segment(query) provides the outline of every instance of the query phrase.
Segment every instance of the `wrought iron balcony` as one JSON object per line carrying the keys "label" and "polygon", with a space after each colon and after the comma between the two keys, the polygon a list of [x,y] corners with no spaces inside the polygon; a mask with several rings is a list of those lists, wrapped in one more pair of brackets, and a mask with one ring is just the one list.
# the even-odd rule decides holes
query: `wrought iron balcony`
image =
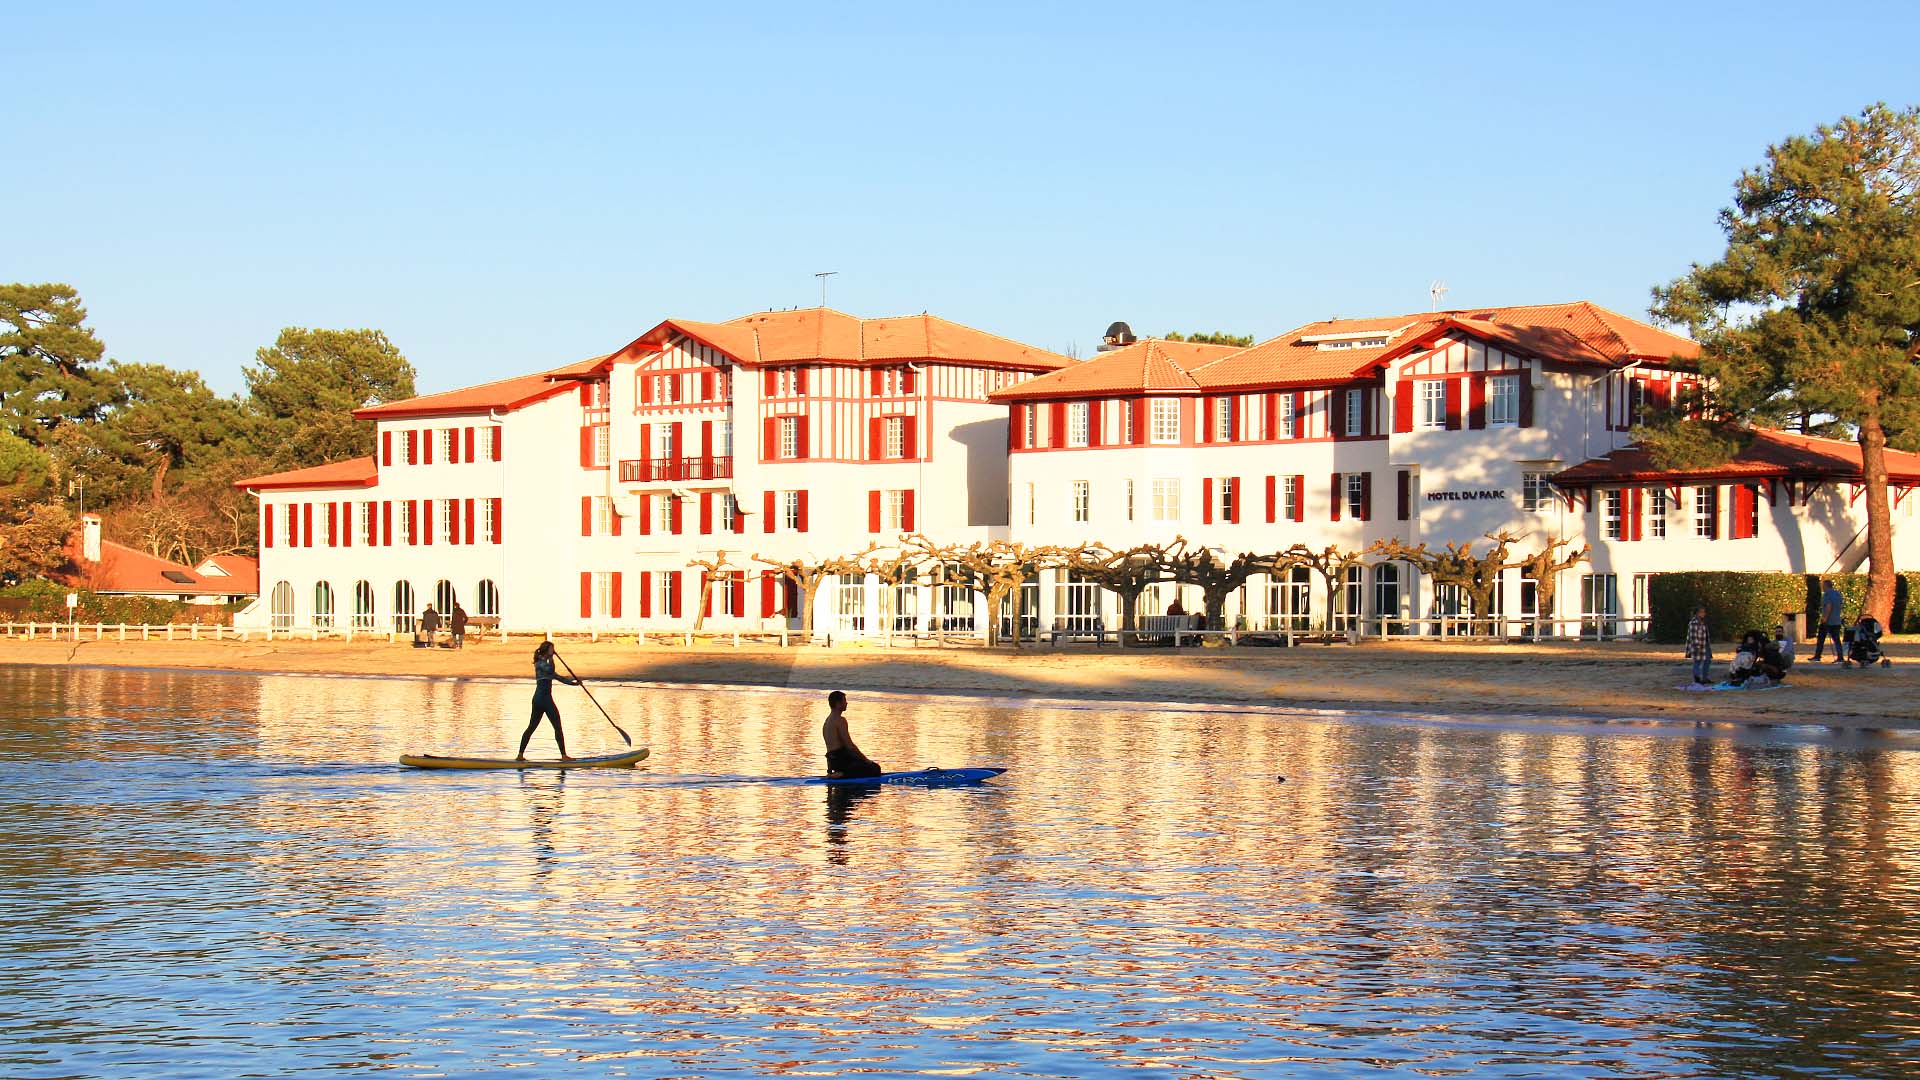
{"label": "wrought iron balcony", "polygon": [[732,457],[689,457],[625,460],[620,461],[620,480],[624,483],[725,480],[732,478]]}

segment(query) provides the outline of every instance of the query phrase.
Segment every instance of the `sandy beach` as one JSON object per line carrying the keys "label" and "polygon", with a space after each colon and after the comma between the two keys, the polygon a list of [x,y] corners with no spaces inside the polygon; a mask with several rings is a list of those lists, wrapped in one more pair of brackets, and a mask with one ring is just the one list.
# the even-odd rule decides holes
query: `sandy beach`
{"label": "sandy beach", "polygon": [[[1920,645],[1894,643],[1892,668],[1863,670],[1799,662],[1786,688],[1709,694],[1679,691],[1689,673],[1676,648],[1631,643],[1520,645],[1433,643],[1378,643],[1290,648],[1011,649],[843,646],[833,648],[636,645],[629,639],[561,642],[562,653],[582,677],[623,681],[934,693],[1119,701],[1227,703],[1518,718],[1634,718],[1920,729]],[[528,674],[533,639],[471,643],[463,650],[421,650],[382,641],[31,641],[0,639],[0,663],[443,677],[521,677]],[[1716,654],[1723,665],[1732,648],[1723,645]]]}

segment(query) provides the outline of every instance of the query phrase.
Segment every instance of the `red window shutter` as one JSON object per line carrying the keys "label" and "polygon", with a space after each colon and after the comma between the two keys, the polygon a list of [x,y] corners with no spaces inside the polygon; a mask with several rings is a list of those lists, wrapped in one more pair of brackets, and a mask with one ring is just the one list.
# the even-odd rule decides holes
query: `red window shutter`
{"label": "red window shutter", "polygon": [[640,535],[650,535],[653,519],[652,503],[653,495],[649,493],[642,493],[639,498],[639,514],[638,527]]}
{"label": "red window shutter", "polygon": [[1216,399],[1209,397],[1202,397],[1195,400],[1194,407],[1198,416],[1198,430],[1196,434],[1196,442],[1203,444],[1211,441],[1214,428],[1213,415]]}
{"label": "red window shutter", "polygon": [[1532,427],[1534,418],[1532,376],[1530,367],[1521,369],[1519,375],[1518,400],[1518,423],[1520,427]]}
{"label": "red window shutter", "polygon": [[794,370],[795,393],[800,396],[805,396],[808,390],[807,367],[798,367]]}
{"label": "red window shutter", "polygon": [[580,617],[584,619],[592,618],[592,572],[583,571],[579,574],[580,584]]}
{"label": "red window shutter", "polygon": [[503,534],[503,520],[502,516],[503,500],[498,497],[491,500],[493,508],[493,529],[490,541],[495,544],[501,543]]}
{"label": "red window shutter", "polygon": [[702,421],[701,426],[701,456],[703,460],[710,461],[714,458],[714,437],[712,421]]}
{"label": "red window shutter", "polygon": [[903,444],[905,457],[912,459],[918,459],[921,455],[917,435],[917,417],[913,416],[903,417]]}
{"label": "red window shutter", "polygon": [[1295,483],[1296,499],[1293,514],[1293,520],[1297,522],[1304,522],[1305,492],[1304,475],[1295,475]]}
{"label": "red window shutter", "polygon": [[1468,377],[1469,394],[1468,427],[1475,430],[1486,428],[1486,375],[1476,373]]}
{"label": "red window shutter", "polygon": [[382,546],[393,547],[392,512],[392,501],[383,501],[381,505],[381,538]]}
{"label": "red window shutter", "polygon": [[715,401],[715,373],[710,370],[700,372],[701,396],[703,401]]}
{"label": "red window shutter", "polygon": [[1346,438],[1346,399],[1348,391],[1344,389],[1336,389],[1328,392],[1328,414],[1327,418],[1328,436],[1335,441]]}
{"label": "red window shutter", "polygon": [[776,493],[770,490],[763,493],[763,532],[770,533],[775,532],[776,520]]}
{"label": "red window shutter", "polygon": [[771,618],[775,613],[775,588],[774,571],[763,571],[761,575],[761,618]]}
{"label": "red window shutter", "polygon": [[1262,434],[1261,438],[1267,441],[1274,441],[1277,437],[1278,427],[1277,423],[1279,394],[1270,392],[1262,396],[1264,417]]}
{"label": "red window shutter", "polygon": [[1672,403],[1672,380],[1660,380],[1648,382],[1648,389],[1649,393],[1648,402],[1651,411],[1664,411],[1670,408]]}
{"label": "red window shutter", "polygon": [[1306,391],[1294,391],[1293,399],[1295,437],[1302,439],[1307,438],[1306,400]]}
{"label": "red window shutter", "polygon": [[1024,431],[1023,418],[1023,411],[1031,407],[1023,405],[1012,405],[1009,409],[1009,420],[1007,428],[1007,449],[1011,452],[1021,449],[1020,438]]}
{"label": "red window shutter", "polygon": [[1366,521],[1371,521],[1371,484],[1372,472],[1360,473],[1361,485],[1360,512],[1357,520]]}
{"label": "red window shutter", "polygon": [[1447,430],[1459,430],[1462,426],[1462,380],[1458,378],[1445,379],[1445,426]]}
{"label": "red window shutter", "polygon": [[433,539],[432,514],[432,500],[420,500],[417,504],[418,508],[416,515],[416,532],[419,537],[419,542],[424,546],[431,546]]}
{"label": "red window shutter", "polygon": [[770,398],[777,395],[777,374],[772,368],[764,371],[764,395]]}
{"label": "red window shutter", "polygon": [[915,531],[915,513],[916,491],[909,489],[903,492],[902,530],[909,533]]}
{"label": "red window shutter", "polygon": [[802,490],[797,493],[798,505],[797,509],[798,523],[798,532],[808,532],[808,491]]}
{"label": "red window shutter", "polygon": [[[651,424],[640,424],[639,428],[640,440],[640,460],[644,463],[650,458],[652,443]],[[641,479],[645,480],[650,478],[649,474],[643,472]]]}
{"label": "red window shutter", "polygon": [[491,456],[494,461],[502,461],[504,426],[497,426],[492,429],[493,435]]}
{"label": "red window shutter", "polygon": [[741,617],[745,614],[744,598],[745,588],[743,572],[735,572],[729,575],[728,586],[732,593],[732,602],[730,606],[735,617]]}
{"label": "red window shutter", "polygon": [[871,417],[869,420],[867,461],[881,461],[884,456],[884,445],[883,441],[884,421],[882,417]]}
{"label": "red window shutter", "polygon": [[381,436],[381,443],[382,465],[386,467],[391,467],[393,463],[392,448],[392,431],[382,431]]}
{"label": "red window shutter", "polygon": [[464,428],[463,435],[464,463],[473,463],[475,459],[475,429],[471,426]]}
{"label": "red window shutter", "polygon": [[1337,521],[1341,520],[1343,496],[1341,479],[1341,473],[1336,472],[1331,474],[1331,521]]}
{"label": "red window shutter", "polygon": [[1265,494],[1266,512],[1265,519],[1267,523],[1275,523],[1277,519],[1277,477],[1269,475],[1265,479]]}
{"label": "red window shutter", "polygon": [[763,461],[770,461],[777,460],[779,451],[778,432],[778,420],[774,417],[767,417],[763,423],[764,432],[761,456]]}
{"label": "red window shutter", "polygon": [[421,432],[421,447],[422,463],[429,465],[434,464],[434,454],[435,434],[433,429],[426,429]]}
{"label": "red window shutter", "polygon": [[592,536],[592,496],[581,496],[580,503],[580,536],[587,537]]}
{"label": "red window shutter", "polygon": [[462,542],[460,527],[461,515],[460,510],[461,504],[459,500],[451,500],[447,510],[449,515],[448,528],[450,544],[457,545]]}
{"label": "red window shutter", "polygon": [[1087,403],[1088,423],[1088,447],[1097,447],[1102,445],[1102,416],[1101,401],[1094,400]]}
{"label": "red window shutter", "polygon": [[263,504],[261,511],[262,543],[262,548],[270,548],[274,546],[273,529],[274,513],[275,507],[271,504]]}
{"label": "red window shutter", "polygon": [[713,519],[713,492],[703,490],[700,494],[699,523],[699,531],[703,536],[712,533]]}
{"label": "red window shutter", "polygon": [[883,395],[884,383],[882,369],[873,367],[870,371],[870,392],[873,397],[879,397]]}
{"label": "red window shutter", "polygon": [[810,429],[810,418],[804,415],[797,418],[797,444],[796,457],[804,459],[811,457]]}
{"label": "red window shutter", "polygon": [[[671,449],[674,456],[682,459],[687,456],[686,445],[684,438],[684,423],[676,422],[671,425]],[[678,467],[676,463],[668,467]]]}
{"label": "red window shutter", "polygon": [[652,581],[652,573],[648,571],[643,571],[639,574],[638,591],[638,616],[643,619],[648,618],[652,615],[651,604],[653,594]]}
{"label": "red window shutter", "polygon": [[746,517],[736,500],[735,507],[735,511],[733,519],[733,532],[737,534],[744,534],[746,531]]}
{"label": "red window shutter", "polygon": [[917,390],[917,372],[910,365],[902,371],[902,389],[905,394],[914,394]]}
{"label": "red window shutter", "polygon": [[1398,384],[1394,398],[1394,433],[1407,433],[1412,431],[1413,409],[1416,384],[1413,380],[1404,378]]}
{"label": "red window shutter", "polygon": [[1240,477],[1233,477],[1231,481],[1233,490],[1232,511],[1231,523],[1236,524],[1241,523],[1242,519],[1244,496],[1244,490]]}
{"label": "red window shutter", "polygon": [[593,466],[593,431],[592,427],[582,426],[579,432],[580,437],[579,450],[579,465],[585,469]]}
{"label": "red window shutter", "polygon": [[303,503],[302,516],[302,531],[303,535],[302,546],[307,547],[314,547],[313,536],[313,503]]}
{"label": "red window shutter", "polygon": [[1051,406],[1049,421],[1050,428],[1049,433],[1048,445],[1056,448],[1066,446],[1066,404],[1062,402],[1054,402]]}
{"label": "red window shutter", "polygon": [[[469,498],[463,502],[464,512],[464,528],[462,534],[462,543],[471,545],[477,542],[475,531],[476,511],[475,500]],[[616,520],[616,536],[617,532],[617,518]]]}
{"label": "red window shutter", "polygon": [[702,600],[701,598],[702,617],[711,617],[713,613],[713,597],[714,587],[711,583],[712,579],[707,571],[702,570],[700,575]]}
{"label": "red window shutter", "polygon": [[610,505],[609,523],[611,535],[616,538],[622,536],[622,516],[619,512],[617,503]]}
{"label": "red window shutter", "polygon": [[419,461],[418,450],[418,431],[409,429],[405,433],[405,463],[409,465],[415,464]]}
{"label": "red window shutter", "polygon": [[671,532],[675,535],[681,535],[683,531],[683,500],[670,496],[666,496],[670,499],[669,506],[669,522]]}
{"label": "red window shutter", "polygon": [[668,614],[670,618],[680,618],[683,610],[682,599],[682,573],[678,571],[667,571],[668,585],[668,597],[670,608]]}
{"label": "red window shutter", "polygon": [[1202,478],[1202,524],[1210,524],[1213,520],[1213,487],[1214,481],[1210,478]]}
{"label": "red window shutter", "polygon": [[611,609],[610,614],[612,618],[617,619],[622,617],[623,574],[619,570],[611,573],[611,594],[610,601]]}
{"label": "red window shutter", "polygon": [[652,403],[652,377],[644,374],[636,374],[636,381],[638,385],[637,399],[641,405],[648,405]]}
{"label": "red window shutter", "polygon": [[869,532],[878,533],[881,529],[881,492],[877,490],[868,490],[868,516]]}
{"label": "red window shutter", "polygon": [[353,504],[349,502],[341,502],[339,508],[340,530],[337,535],[342,546],[347,547],[352,547],[353,523],[352,509]]}
{"label": "red window shutter", "polygon": [[1149,413],[1146,398],[1136,398],[1129,403],[1132,412],[1133,426],[1133,445],[1144,445],[1147,441],[1147,426]]}
{"label": "red window shutter", "polygon": [[580,404],[584,409],[592,406],[592,391],[591,384],[584,382],[578,383],[579,399]]}
{"label": "red window shutter", "polygon": [[1411,497],[1410,472],[1403,469],[1397,471],[1397,497],[1396,504],[1398,520],[1405,521],[1410,519]]}

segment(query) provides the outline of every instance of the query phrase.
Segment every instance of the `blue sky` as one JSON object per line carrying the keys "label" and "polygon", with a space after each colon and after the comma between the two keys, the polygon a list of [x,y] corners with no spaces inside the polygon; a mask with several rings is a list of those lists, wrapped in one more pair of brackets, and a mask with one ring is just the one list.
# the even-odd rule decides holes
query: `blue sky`
{"label": "blue sky", "polygon": [[1768,144],[1876,102],[1920,102],[1920,81],[1904,58],[1920,30],[1920,5],[1306,5],[697,5],[651,13],[637,6],[107,5],[69,3],[11,13],[1,49],[17,109],[0,195],[13,210],[0,252],[0,281],[66,281],[80,290],[111,356],[198,369],[217,390],[239,390],[242,365],[284,325],[383,328],[416,365],[423,393],[553,366],[614,348],[668,316],[709,319],[819,302],[815,271],[832,270],[831,305],[865,317],[927,311],[1045,347],[1089,353],[1109,320],[1126,319],[1141,333],[1217,328],[1267,337],[1310,319],[1425,310],[1429,281],[1446,280],[1448,307],[1587,299],[1643,316],[1649,289],[1721,250],[1715,212]]}

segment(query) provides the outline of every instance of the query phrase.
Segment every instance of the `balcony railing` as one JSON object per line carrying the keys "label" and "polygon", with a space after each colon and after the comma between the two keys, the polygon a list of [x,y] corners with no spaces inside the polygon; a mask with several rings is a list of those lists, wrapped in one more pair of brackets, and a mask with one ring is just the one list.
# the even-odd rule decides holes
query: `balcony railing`
{"label": "balcony railing", "polygon": [[620,481],[626,483],[639,483],[661,481],[697,481],[730,479],[732,475],[732,458],[728,457],[692,457],[624,460],[620,461]]}

